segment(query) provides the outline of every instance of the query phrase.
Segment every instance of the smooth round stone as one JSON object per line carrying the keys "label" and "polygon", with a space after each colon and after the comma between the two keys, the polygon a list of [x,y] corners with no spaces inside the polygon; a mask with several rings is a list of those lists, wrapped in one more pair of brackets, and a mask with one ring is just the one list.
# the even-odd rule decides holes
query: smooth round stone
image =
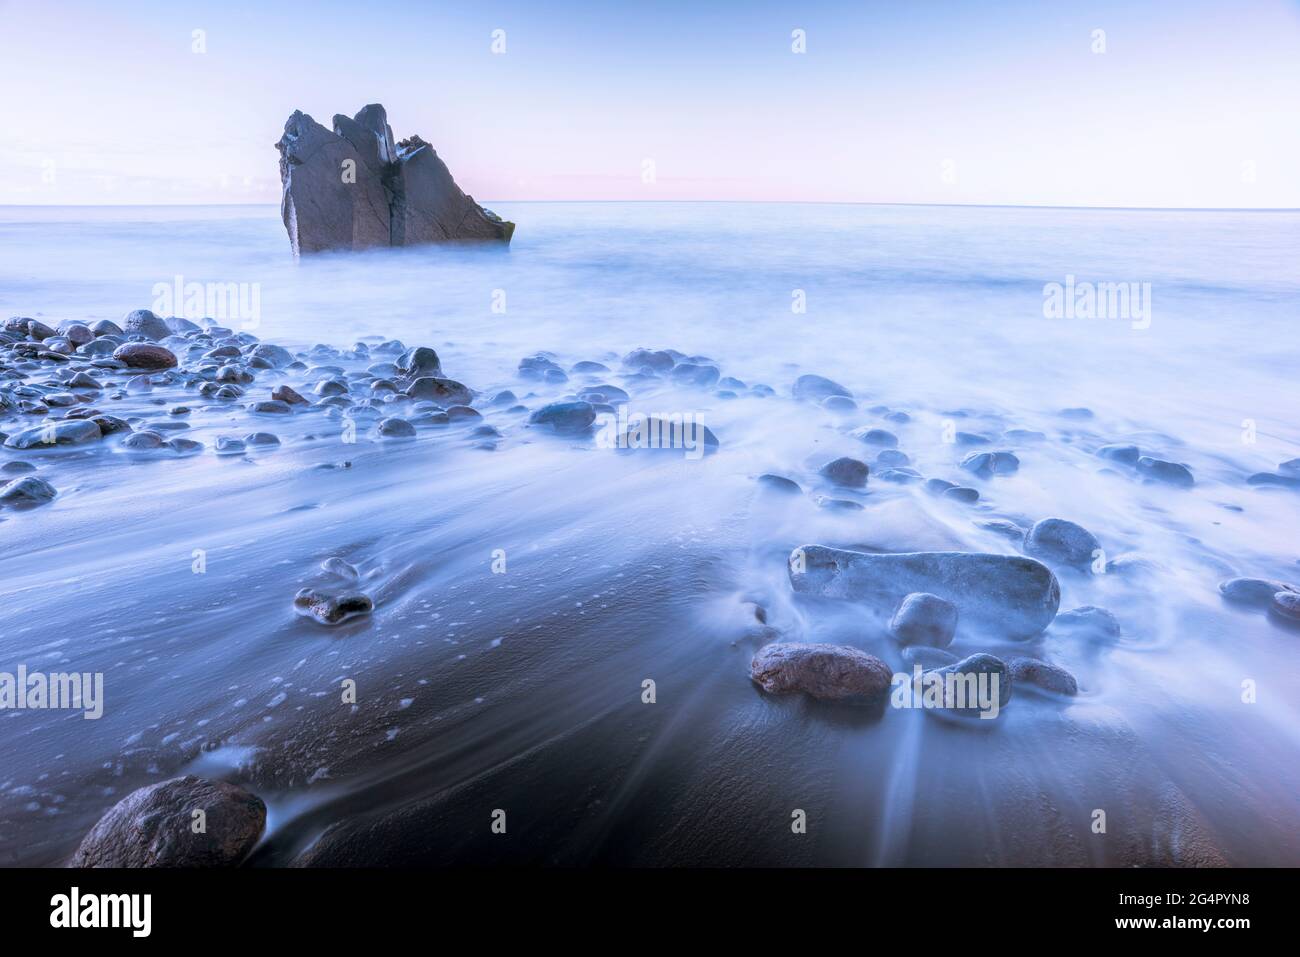
{"label": "smooth round stone", "polygon": [[1268,608],[1273,602],[1274,595],[1280,592],[1295,591],[1293,586],[1279,581],[1251,578],[1233,578],[1219,584],[1219,591],[1225,600],[1258,608]]}
{"label": "smooth round stone", "polygon": [[1058,666],[1036,659],[1020,656],[1007,659],[1007,665],[1012,681],[1017,687],[1027,685],[1052,694],[1074,696],[1079,692],[1076,678],[1068,671]]}
{"label": "smooth round stone", "polygon": [[1147,481],[1170,485],[1182,488],[1189,488],[1194,486],[1195,482],[1192,472],[1184,465],[1157,459],[1149,456],[1143,456],[1138,459],[1136,466],[1138,473]]}
{"label": "smooth round stone", "polygon": [[125,334],[124,330],[115,323],[106,319],[101,319],[91,324],[89,328],[96,337],[110,336],[123,337]]}
{"label": "smooth round stone", "polygon": [[876,456],[874,460],[874,464],[880,467],[885,468],[906,467],[910,465],[911,461],[908,455],[897,449],[891,448],[887,448],[880,451]]}
{"label": "smooth round stone", "polygon": [[130,312],[125,316],[122,325],[125,335],[139,335],[152,340],[159,340],[171,335],[172,331],[165,321],[149,310],[143,309]]}
{"label": "smooth round stone", "polygon": [[396,371],[409,378],[417,378],[425,376],[441,377],[442,373],[440,360],[435,350],[427,347],[416,347],[403,353],[397,361],[393,364]]}
{"label": "smooth round stone", "polygon": [[572,374],[592,374],[605,373],[610,371],[606,365],[598,362],[584,360],[573,365],[569,371]]}
{"label": "smooth round stone", "polygon": [[380,435],[390,438],[413,438],[416,434],[416,428],[407,420],[395,417],[381,419],[377,427]]}
{"label": "smooth round stone", "polygon": [[468,406],[460,405],[454,405],[449,407],[445,411],[448,419],[452,421],[459,421],[463,422],[482,418],[481,414],[476,410]]}
{"label": "smooth round stone", "polygon": [[[265,826],[266,808],[261,799],[237,785],[187,775],[137,789],[109,810],[83,839],[71,862],[72,867],[121,868],[223,867],[239,864],[257,843]],[[194,826],[195,811],[202,810],[205,827],[197,831]]]}
{"label": "smooth round stone", "polygon": [[1103,446],[1097,450],[1096,455],[1102,458],[1132,467],[1136,466],[1141,456],[1139,446],[1128,444],[1111,444]]}
{"label": "smooth round stone", "polygon": [[254,432],[245,436],[243,440],[247,446],[266,448],[277,447],[281,445],[281,441],[276,435],[266,432]]}
{"label": "smooth round stone", "polygon": [[840,457],[824,465],[818,472],[821,476],[836,485],[848,488],[863,488],[867,483],[870,469],[865,463],[850,457]]}
{"label": "smooth round stone", "polygon": [[906,596],[899,605],[890,623],[891,634],[903,645],[917,644],[940,648],[947,647],[953,641],[958,619],[958,609],[954,604],[930,593],[913,593]]}
{"label": "smooth round stone", "polygon": [[978,501],[980,497],[980,493],[974,488],[958,486],[947,489],[942,493],[943,497],[955,501],[965,504],[970,504]]}
{"label": "smooth round stone", "polygon": [[758,477],[757,482],[763,491],[779,494],[794,496],[802,494],[802,489],[797,483],[790,479],[782,476],[766,472]]}
{"label": "smooth round stone", "polygon": [[864,507],[860,502],[849,500],[824,497],[818,500],[818,506],[829,511],[862,511]]}
{"label": "smooth round stone", "polygon": [[148,343],[137,343],[131,342],[118,347],[113,353],[113,358],[124,363],[128,368],[147,370],[158,370],[176,367],[178,363],[176,356],[165,347]]}
{"label": "smooth round stone", "polygon": [[596,413],[590,402],[580,401],[551,403],[542,407],[532,414],[529,419],[530,424],[546,427],[557,433],[574,434],[585,432],[594,422]]}
{"label": "smooth round stone", "polygon": [[847,413],[856,411],[857,405],[855,401],[847,396],[835,395],[827,397],[821,401],[821,406],[831,412],[840,413]]}
{"label": "smooth round stone", "polygon": [[853,399],[853,394],[848,388],[833,380],[817,375],[807,374],[799,377],[792,386],[792,392],[795,398],[819,402],[831,396],[841,396]]}
{"label": "smooth round stone", "polygon": [[268,343],[262,343],[255,346],[249,353],[250,358],[260,359],[267,363],[269,367],[279,368],[290,364],[293,360],[293,355],[283,347]]}
{"label": "smooth round stone", "polygon": [[125,438],[121,444],[123,448],[135,451],[152,451],[161,448],[165,443],[165,439],[159,432],[144,430],[133,433]]}
{"label": "smooth round stone", "polygon": [[1284,590],[1275,594],[1272,599],[1270,610],[1291,621],[1300,622],[1300,593],[1294,591]]}
{"label": "smooth round stone", "polygon": [[0,489],[0,505],[21,508],[33,507],[50,502],[57,494],[55,489],[45,481],[37,477],[29,475],[6,482]]}
{"label": "smooth round stone", "polygon": [[15,475],[30,473],[36,471],[36,466],[29,462],[21,460],[14,460],[5,463],[0,469],[0,473]]}
{"label": "smooth round stone", "polygon": [[215,447],[216,454],[221,455],[242,455],[246,450],[245,443],[239,439],[227,436],[222,436],[217,439]]}
{"label": "smooth round stone", "polygon": [[5,448],[34,449],[72,446],[85,444],[99,440],[103,436],[100,427],[92,420],[69,419],[55,422],[47,422],[41,425],[26,429],[10,436],[4,441]]}
{"label": "smooth round stone", "polygon": [[1077,607],[1068,611],[1058,614],[1052,623],[1052,628],[1063,630],[1073,634],[1094,639],[1115,640],[1121,636],[1121,625],[1113,614],[1105,609],[1090,605]]}
{"label": "smooth round stone", "polygon": [[923,477],[919,471],[910,467],[897,467],[878,470],[876,474],[877,479],[896,484],[908,484],[920,481]]}
{"label": "smooth round stone", "polygon": [[253,403],[250,410],[256,414],[279,415],[286,415],[292,412],[290,405],[286,402],[281,400],[271,399]]}
{"label": "smooth round stone", "polygon": [[190,455],[200,453],[204,447],[202,443],[197,441],[185,438],[176,438],[166,442],[167,446],[179,455]]}
{"label": "smooth round stone", "polygon": [[1020,463],[1018,457],[1013,453],[1006,451],[997,451],[993,452],[974,452],[965,457],[960,464],[962,468],[973,473],[982,478],[989,478],[996,475],[1006,475],[1013,474],[1019,470]]}
{"label": "smooth round stone", "polygon": [[91,421],[99,427],[102,435],[108,435],[132,432],[131,426],[124,420],[115,416],[104,414],[100,414],[92,417]]}
{"label": "smooth round stone", "polygon": [[867,445],[883,448],[896,448],[899,444],[897,436],[888,430],[876,428],[860,429],[852,434]]}
{"label": "smooth round stone", "polygon": [[1094,554],[1101,549],[1100,541],[1090,532],[1074,522],[1056,518],[1042,519],[1030,529],[1025,538],[1025,552],[1048,563],[1083,569],[1089,567],[1094,559]]}
{"label": "smooth round stone", "polygon": [[893,673],[880,659],[848,645],[773,643],[762,648],[752,659],[750,669],[751,679],[769,694],[805,693],[818,699],[865,706],[881,704],[888,695]]}

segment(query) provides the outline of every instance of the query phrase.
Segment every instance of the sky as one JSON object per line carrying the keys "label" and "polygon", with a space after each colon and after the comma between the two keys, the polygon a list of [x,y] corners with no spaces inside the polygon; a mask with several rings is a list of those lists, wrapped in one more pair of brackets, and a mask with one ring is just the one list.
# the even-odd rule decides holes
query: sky
{"label": "sky", "polygon": [[1079,1],[711,2],[366,2],[0,0],[0,204],[275,203],[280,193],[275,143],[294,108],[329,126],[332,116],[382,102],[398,138],[417,132],[438,150],[463,188],[480,200],[720,200],[1168,207],[1300,208],[1300,0]]}

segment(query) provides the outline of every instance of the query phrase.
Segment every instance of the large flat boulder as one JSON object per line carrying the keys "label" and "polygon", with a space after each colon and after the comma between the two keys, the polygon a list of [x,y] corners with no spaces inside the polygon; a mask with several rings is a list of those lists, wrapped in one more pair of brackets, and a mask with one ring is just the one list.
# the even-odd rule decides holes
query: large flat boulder
{"label": "large flat boulder", "polygon": [[382,106],[371,103],[352,117],[334,115],[332,131],[299,110],[290,115],[279,143],[282,186],[282,216],[295,256],[313,252],[446,242],[510,241],[515,226],[480,206],[457,186],[449,170],[433,148],[417,135],[396,143]]}
{"label": "large flat boulder", "polygon": [[1013,638],[1029,638],[1042,632],[1056,615],[1060,600],[1060,585],[1051,570],[1040,562],[1023,556],[958,552],[925,552],[873,554],[812,544],[799,547],[791,554],[788,571],[793,590],[802,594],[866,602],[888,617],[905,597],[918,591],[935,595],[957,606],[963,628],[968,625]]}

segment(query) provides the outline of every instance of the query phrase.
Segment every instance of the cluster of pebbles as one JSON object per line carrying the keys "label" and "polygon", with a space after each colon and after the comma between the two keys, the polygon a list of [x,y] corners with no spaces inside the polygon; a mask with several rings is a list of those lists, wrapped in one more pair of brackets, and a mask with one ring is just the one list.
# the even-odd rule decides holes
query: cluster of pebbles
{"label": "cluster of pebbles", "polygon": [[[53,327],[35,318],[12,317],[0,329],[0,506],[23,510],[52,502],[59,493],[43,472],[57,476],[57,454],[103,448],[142,459],[256,455],[278,448],[286,431],[267,424],[317,416],[308,439],[350,431],[373,442],[409,443],[428,431],[454,432],[475,447],[491,451],[514,428],[579,438],[590,436],[600,415],[615,412],[641,390],[693,389],[719,400],[774,397],[775,389],[722,375],[717,362],[668,349],[640,349],[562,367],[554,354],[538,353],[519,361],[516,386],[485,394],[445,375],[436,351],[391,340],[360,343],[344,351],[320,344],[296,353],[239,330],[136,310],[117,323],[64,321]],[[873,555],[814,545],[795,550],[814,565],[789,572],[795,593],[870,604],[883,613],[904,661],[932,670],[1000,675],[1005,699],[1013,686],[1067,699],[1080,691],[1075,676],[1055,663],[1028,655],[1000,657],[983,651],[961,658],[947,650],[964,625],[1015,620],[1019,639],[1035,638],[1045,630],[1110,642],[1120,638],[1120,624],[1110,612],[1090,605],[1059,612],[1059,574],[1087,574],[1101,547],[1096,534],[1064,518],[1048,517],[1024,527],[1006,519],[976,522],[1013,540],[1022,554],[928,553]],[[820,375],[799,376],[791,395],[846,420],[867,412],[881,422],[847,431],[864,451],[826,461],[807,478],[769,473],[755,476],[761,496],[804,497],[804,481],[822,489],[815,504],[833,512],[861,510],[870,485],[915,486],[958,507],[982,503],[981,486],[1020,471],[1016,448],[1045,440],[1043,433],[1010,428],[995,435],[959,430],[951,438],[959,454],[952,477],[925,476],[902,445],[910,413],[885,406],[860,407],[850,389]],[[217,782],[184,777],[136,791],[108,813],[83,844],[77,864],[238,863],[261,834],[265,811],[256,796]],[[829,701],[875,705],[888,692],[892,671],[881,659],[852,646],[772,640],[751,661],[750,676],[767,693],[803,693]],[[324,583],[297,592],[293,609],[324,626],[335,626],[374,611],[355,570],[341,559],[329,560]],[[1094,450],[1104,469],[1175,490],[1196,486],[1191,468],[1132,445],[1112,444]],[[1300,620],[1300,587],[1264,579],[1232,579],[1221,586],[1224,599],[1260,608],[1289,621]],[[207,843],[167,836],[147,822],[198,803],[216,812],[222,823]],[[219,436],[209,445],[182,434],[209,411],[247,416],[247,433]],[[1300,459],[1242,480],[1252,486],[1300,487]],[[1077,422],[1092,417],[1087,409],[1066,409],[1059,414]],[[718,437],[707,430],[707,452],[721,448]]]}

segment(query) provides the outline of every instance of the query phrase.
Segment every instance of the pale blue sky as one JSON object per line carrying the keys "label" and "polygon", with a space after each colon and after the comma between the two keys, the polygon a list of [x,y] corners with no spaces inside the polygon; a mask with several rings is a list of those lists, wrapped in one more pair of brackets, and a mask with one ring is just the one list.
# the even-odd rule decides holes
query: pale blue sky
{"label": "pale blue sky", "polygon": [[[1184,0],[1180,2],[1013,2],[567,3],[145,2],[0,0],[0,203],[278,202],[277,140],[287,114],[299,107],[328,126],[332,115],[382,101],[398,136],[417,132],[433,143],[464,187],[482,201],[525,199],[715,199],[1205,207],[1300,207],[1300,5],[1294,0]],[[807,53],[791,52],[794,29],[806,30]],[[492,31],[505,30],[505,53],[492,53]],[[205,31],[206,52],[192,52],[193,30]],[[1105,30],[1105,53],[1095,53],[1093,30]],[[655,182],[642,181],[645,161],[654,161]]]}

